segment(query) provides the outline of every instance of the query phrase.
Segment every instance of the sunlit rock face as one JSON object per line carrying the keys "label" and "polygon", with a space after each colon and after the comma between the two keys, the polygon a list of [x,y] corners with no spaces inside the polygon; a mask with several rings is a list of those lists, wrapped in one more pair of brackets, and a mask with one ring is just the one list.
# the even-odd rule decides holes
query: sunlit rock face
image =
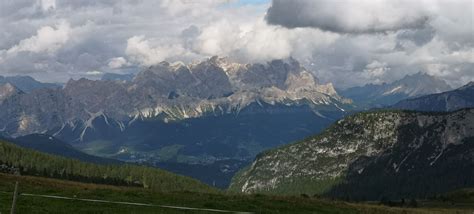
{"label": "sunlit rock face", "polygon": [[138,119],[153,118],[168,121],[173,121],[210,115],[235,114],[253,103],[276,105],[297,106],[305,105],[311,107],[318,114],[320,109],[338,111],[342,112],[351,105],[351,101],[338,95],[331,83],[321,85],[317,79],[294,59],[282,60],[275,60],[262,64],[240,64],[215,56],[207,60],[188,64],[163,62],[145,69],[139,73],[130,81],[98,80],[78,79],[67,82],[63,88],[44,88],[21,94],[12,97],[6,89],[2,89],[0,109],[0,125],[4,133],[14,136],[53,130],[75,129],[71,132],[83,133],[85,129],[92,128],[88,124],[99,116],[107,119],[107,123],[122,130],[129,124]]}

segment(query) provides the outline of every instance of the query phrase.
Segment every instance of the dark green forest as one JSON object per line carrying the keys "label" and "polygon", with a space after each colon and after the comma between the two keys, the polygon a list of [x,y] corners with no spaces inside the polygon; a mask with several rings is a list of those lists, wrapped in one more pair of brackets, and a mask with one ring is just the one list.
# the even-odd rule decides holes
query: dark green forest
{"label": "dark green forest", "polygon": [[28,149],[22,148],[4,141],[0,141],[0,172],[14,174],[38,176],[68,180],[91,183],[131,186],[135,186],[162,192],[181,191],[214,192],[214,189],[194,179],[178,175],[154,168],[128,164],[107,164],[102,165],[83,162],[78,160],[65,158],[47,154]]}

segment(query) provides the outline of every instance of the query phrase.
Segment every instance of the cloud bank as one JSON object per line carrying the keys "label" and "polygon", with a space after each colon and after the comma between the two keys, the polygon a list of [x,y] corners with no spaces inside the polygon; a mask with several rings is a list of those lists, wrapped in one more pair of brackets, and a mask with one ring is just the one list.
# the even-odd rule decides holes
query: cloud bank
{"label": "cloud bank", "polygon": [[5,30],[0,33],[0,75],[28,74],[45,81],[65,81],[70,78],[100,78],[100,73],[134,73],[146,66],[154,65],[164,60],[189,62],[215,55],[226,56],[238,62],[262,62],[278,58],[293,57],[300,61],[317,75],[322,81],[335,83],[336,87],[346,87],[368,83],[392,81],[405,75],[423,71],[445,79],[455,87],[474,80],[473,2],[469,0],[423,0],[419,1],[397,0],[303,0],[288,1],[278,0],[256,4],[245,4],[237,0],[231,1],[208,0],[200,1],[178,0],[152,0],[130,1],[102,0],[91,1],[51,0],[7,0],[0,5],[0,25]]}
{"label": "cloud bank", "polygon": [[298,0],[294,1],[280,0],[274,0],[272,6],[268,9],[266,20],[271,24],[279,25],[290,28],[305,27],[312,27],[327,31],[342,33],[372,33],[394,31],[405,29],[414,29],[423,28],[429,19],[430,13],[426,5],[420,2],[407,0],[306,0]]}

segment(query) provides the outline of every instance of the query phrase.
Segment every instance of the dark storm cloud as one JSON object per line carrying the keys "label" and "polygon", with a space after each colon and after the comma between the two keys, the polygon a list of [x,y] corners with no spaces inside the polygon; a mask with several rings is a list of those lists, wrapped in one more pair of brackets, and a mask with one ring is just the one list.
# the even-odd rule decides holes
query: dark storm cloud
{"label": "dark storm cloud", "polygon": [[339,33],[376,33],[406,29],[412,29],[423,28],[429,19],[428,14],[416,3],[407,5],[408,1],[379,1],[357,0],[297,0],[293,1],[281,0],[273,0],[271,7],[267,11],[266,19],[268,23],[283,26],[288,28],[309,27]]}

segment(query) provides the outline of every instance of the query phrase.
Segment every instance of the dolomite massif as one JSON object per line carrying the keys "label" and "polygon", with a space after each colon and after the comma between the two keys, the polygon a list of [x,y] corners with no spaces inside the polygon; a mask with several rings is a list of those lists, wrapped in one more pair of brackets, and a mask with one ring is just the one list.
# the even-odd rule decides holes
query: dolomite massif
{"label": "dolomite massif", "polygon": [[91,121],[102,116],[110,124],[123,130],[131,123],[138,119],[158,117],[165,121],[199,117],[207,115],[216,115],[230,113],[236,113],[253,103],[283,104],[288,106],[297,105],[309,105],[317,114],[319,109],[329,109],[339,111],[344,111],[344,106],[350,104],[350,100],[340,97],[331,84],[320,84],[318,80],[295,60],[276,60],[263,64],[241,64],[228,61],[224,58],[213,57],[207,60],[186,65],[182,63],[173,63],[163,62],[155,66],[150,67],[139,73],[131,82],[119,81],[96,81],[84,79],[71,80],[61,89],[42,88],[28,93],[21,93],[21,89],[16,93],[2,93],[0,96],[3,101],[0,105],[0,129],[3,133],[13,136],[17,136],[34,133],[42,133],[55,131],[51,133],[57,135],[66,130],[81,130],[76,140],[81,141],[91,127]]}

